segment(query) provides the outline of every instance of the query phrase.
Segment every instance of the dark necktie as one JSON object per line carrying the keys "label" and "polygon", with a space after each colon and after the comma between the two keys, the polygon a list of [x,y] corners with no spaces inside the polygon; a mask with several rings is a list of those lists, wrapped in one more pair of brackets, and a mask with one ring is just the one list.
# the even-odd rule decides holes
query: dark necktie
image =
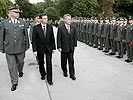
{"label": "dark necktie", "polygon": [[46,37],[46,35],[45,24],[43,27],[44,36]]}

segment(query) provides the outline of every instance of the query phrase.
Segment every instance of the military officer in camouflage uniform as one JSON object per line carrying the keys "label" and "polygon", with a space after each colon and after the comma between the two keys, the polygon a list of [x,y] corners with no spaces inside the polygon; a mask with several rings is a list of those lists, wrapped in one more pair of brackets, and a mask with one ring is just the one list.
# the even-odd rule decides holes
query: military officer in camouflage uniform
{"label": "military officer in camouflage uniform", "polygon": [[27,29],[26,24],[23,20],[19,18],[19,13],[20,11],[18,7],[14,7],[9,9],[10,10],[11,18],[5,19],[6,20],[2,21],[0,35],[0,51],[6,54],[6,58],[9,69],[11,80],[12,84],[11,91],[15,91],[17,87],[18,83],[18,76],[21,77],[23,76],[23,61],[25,57],[25,51],[28,50],[29,46],[29,43]]}
{"label": "military officer in camouflage uniform", "polygon": [[127,57],[128,57],[125,61],[129,63],[130,62],[132,62],[133,54],[133,17],[130,17],[129,20],[130,25],[127,26],[126,38],[125,41],[126,39],[126,43]]}

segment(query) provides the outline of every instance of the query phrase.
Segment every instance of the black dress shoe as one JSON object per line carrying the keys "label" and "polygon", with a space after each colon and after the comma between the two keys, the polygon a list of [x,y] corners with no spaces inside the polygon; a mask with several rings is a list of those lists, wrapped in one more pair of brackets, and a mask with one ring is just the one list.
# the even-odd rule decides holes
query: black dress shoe
{"label": "black dress shoe", "polygon": [[23,72],[20,72],[19,75],[20,78],[23,77]]}
{"label": "black dress shoe", "polygon": [[102,48],[98,48],[98,50],[104,50]]}
{"label": "black dress shoe", "polygon": [[17,84],[13,84],[11,88],[11,91],[15,91],[17,88]]}
{"label": "black dress shoe", "polygon": [[69,77],[73,80],[76,80],[76,77],[74,76]]}
{"label": "black dress shoe", "polygon": [[133,61],[128,59],[124,61],[126,61],[128,63]]}
{"label": "black dress shoe", "polygon": [[106,50],[102,51],[106,53],[108,52],[110,52]]}
{"label": "black dress shoe", "polygon": [[43,76],[42,75],[41,80],[45,80],[45,76]]}
{"label": "black dress shoe", "polygon": [[110,53],[108,54],[110,55],[114,55],[116,54],[112,52]]}
{"label": "black dress shoe", "polygon": [[68,74],[66,73],[62,74],[65,76],[63,77],[68,77]]}
{"label": "black dress shoe", "polygon": [[94,46],[94,48],[97,48],[97,46]]}
{"label": "black dress shoe", "polygon": [[53,85],[53,82],[52,81],[48,81],[48,82],[49,85]]}
{"label": "black dress shoe", "polygon": [[124,58],[122,56],[118,56],[118,58]]}

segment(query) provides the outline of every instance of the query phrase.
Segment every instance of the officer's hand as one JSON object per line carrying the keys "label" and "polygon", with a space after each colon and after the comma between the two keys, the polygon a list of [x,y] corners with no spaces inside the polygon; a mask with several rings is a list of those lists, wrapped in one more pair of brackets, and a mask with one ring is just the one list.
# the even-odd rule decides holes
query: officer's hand
{"label": "officer's hand", "polygon": [[53,50],[52,53],[54,54],[56,51],[57,50]]}
{"label": "officer's hand", "polygon": [[37,57],[37,52],[34,52],[35,57]]}
{"label": "officer's hand", "polygon": [[62,52],[62,49],[60,48],[57,50],[60,52]]}

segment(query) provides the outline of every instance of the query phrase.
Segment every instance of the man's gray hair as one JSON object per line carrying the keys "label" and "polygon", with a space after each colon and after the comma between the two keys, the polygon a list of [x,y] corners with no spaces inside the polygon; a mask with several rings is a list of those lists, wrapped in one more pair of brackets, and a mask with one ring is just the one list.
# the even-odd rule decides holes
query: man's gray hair
{"label": "man's gray hair", "polygon": [[69,16],[70,17],[72,16],[70,14],[66,14],[62,17],[64,17],[64,19]]}

